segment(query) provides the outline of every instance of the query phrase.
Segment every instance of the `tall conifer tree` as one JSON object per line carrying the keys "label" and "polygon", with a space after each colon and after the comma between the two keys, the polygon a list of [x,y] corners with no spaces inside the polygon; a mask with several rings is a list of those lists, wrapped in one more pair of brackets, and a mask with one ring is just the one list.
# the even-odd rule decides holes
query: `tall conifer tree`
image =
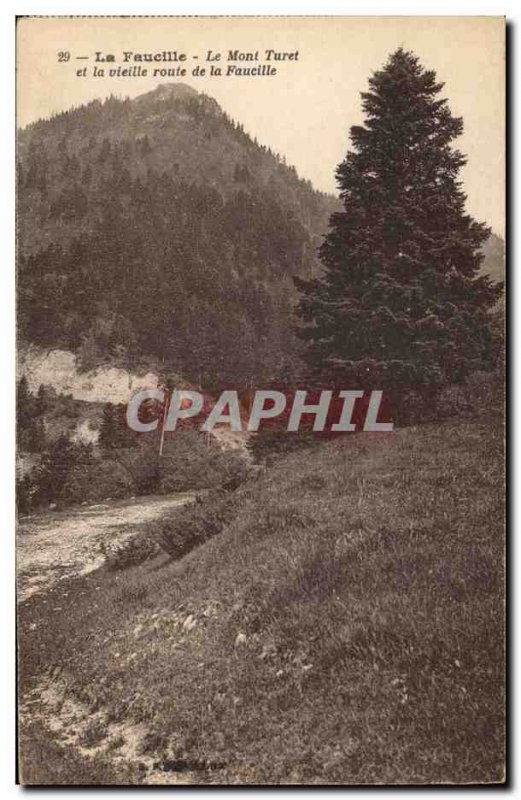
{"label": "tall conifer tree", "polygon": [[414,388],[428,395],[446,383],[461,381],[469,371],[486,367],[493,353],[488,316],[503,288],[480,274],[481,248],[491,231],[465,212],[466,197],[457,176],[466,159],[451,143],[463,132],[463,119],[452,116],[446,100],[439,97],[443,84],[437,82],[435,72],[423,69],[415,55],[400,48],[391,55],[385,67],[369,79],[369,91],[362,94],[365,123],[351,128],[352,146],[336,173],[344,210],[331,215],[330,228],[319,253],[325,268],[324,275],[311,281],[295,280],[302,293],[297,311],[304,324],[298,333],[308,342],[307,359],[317,372],[358,384],[356,388]]}

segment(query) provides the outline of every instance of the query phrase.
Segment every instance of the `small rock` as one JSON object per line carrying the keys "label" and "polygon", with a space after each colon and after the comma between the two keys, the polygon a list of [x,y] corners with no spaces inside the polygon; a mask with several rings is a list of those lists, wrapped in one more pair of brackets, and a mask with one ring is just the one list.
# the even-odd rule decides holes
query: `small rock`
{"label": "small rock", "polygon": [[185,620],[183,624],[183,629],[188,631],[193,629],[196,625],[197,621],[191,613]]}
{"label": "small rock", "polygon": [[247,638],[245,634],[241,632],[239,632],[236,637],[234,645],[235,649],[246,644],[247,640]]}

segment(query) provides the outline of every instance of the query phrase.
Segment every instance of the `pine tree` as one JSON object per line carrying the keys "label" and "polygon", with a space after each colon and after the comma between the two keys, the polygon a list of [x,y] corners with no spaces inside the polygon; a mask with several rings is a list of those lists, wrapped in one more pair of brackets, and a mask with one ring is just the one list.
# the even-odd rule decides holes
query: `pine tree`
{"label": "pine tree", "polygon": [[126,424],[126,408],[124,404],[120,404],[114,405],[110,403],[106,403],[103,410],[98,442],[101,448],[105,450],[109,450],[135,447],[136,443]]}
{"label": "pine tree", "polygon": [[30,393],[28,383],[26,377],[22,376],[17,385],[16,403],[17,409],[16,417],[17,421],[17,447],[19,451],[32,452],[36,453],[40,452],[45,443],[44,410],[40,402],[40,391],[37,399]]}
{"label": "pine tree", "polygon": [[451,115],[446,100],[438,98],[443,85],[437,82],[435,72],[423,69],[415,55],[400,48],[391,55],[385,67],[369,79],[369,91],[362,94],[365,123],[351,128],[351,147],[336,173],[344,210],[331,215],[329,231],[319,252],[326,271],[321,277],[309,281],[295,279],[302,293],[297,311],[304,324],[298,333],[307,343],[307,359],[315,371],[362,388],[386,388],[391,396],[409,388],[431,397],[445,383],[460,382],[469,371],[486,367],[492,354],[489,314],[503,288],[479,273],[482,245],[491,233],[485,224],[476,222],[465,211],[466,198],[457,175],[467,159],[450,144],[462,133],[463,121]]}

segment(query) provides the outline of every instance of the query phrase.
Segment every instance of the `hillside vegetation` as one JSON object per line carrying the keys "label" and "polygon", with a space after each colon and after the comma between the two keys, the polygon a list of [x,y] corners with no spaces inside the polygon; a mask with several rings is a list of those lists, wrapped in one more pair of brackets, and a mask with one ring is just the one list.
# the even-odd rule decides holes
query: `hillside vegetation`
{"label": "hillside vegetation", "polygon": [[[158,364],[182,378],[202,384],[290,379],[302,369],[291,320],[296,295],[292,277],[311,278],[322,269],[316,255],[332,212],[340,208],[337,199],[316,191],[280,156],[253,139],[210,98],[182,84],[168,84],[131,100],[114,98],[90,103],[27,126],[18,136],[18,320],[22,341],[45,347],[58,347],[78,353],[84,370],[106,362],[129,368]],[[487,245],[484,271],[503,277],[503,241],[493,236]]]}
{"label": "hillside vegetation", "polygon": [[135,99],[96,101],[31,125],[19,134],[18,163],[19,321],[23,340],[78,351],[86,369],[107,359],[124,366],[161,361],[177,374],[197,382],[273,378],[287,372],[298,351],[288,326],[294,295],[292,275],[311,276],[318,268],[316,250],[336,200],[316,191],[277,155],[250,138],[212,99],[180,84],[162,86]]}
{"label": "hillside vegetation", "polygon": [[502,429],[493,414],[481,418],[406,429],[392,434],[351,436],[318,446],[310,460],[298,453],[282,458],[267,474],[229,494],[232,512],[221,533],[176,562],[164,554],[125,571],[102,570],[71,583],[63,581],[44,599],[34,597],[20,607],[20,689],[33,692],[22,736],[27,737],[22,773],[28,783],[93,782],[96,773],[106,782],[266,783],[271,784],[490,782],[503,780],[503,583],[504,579]]}
{"label": "hillside vegetation", "polygon": [[86,402],[53,393],[42,387],[35,397],[28,390],[24,377],[17,385],[17,443],[18,449],[17,480],[17,510],[23,514],[38,510],[99,502],[103,500],[154,494],[169,494],[177,491],[202,490],[237,481],[247,472],[249,460],[244,449],[228,450],[217,440],[195,430],[185,429],[165,439],[161,458],[159,454],[159,435],[155,432],[146,435],[132,434],[126,423],[126,406]]}

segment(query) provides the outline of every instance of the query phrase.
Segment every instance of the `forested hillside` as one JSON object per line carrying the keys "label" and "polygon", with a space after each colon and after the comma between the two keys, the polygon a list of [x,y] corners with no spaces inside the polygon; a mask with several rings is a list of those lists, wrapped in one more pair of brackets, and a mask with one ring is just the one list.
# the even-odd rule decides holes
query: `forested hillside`
{"label": "forested hillside", "polygon": [[[163,85],[135,99],[96,101],[29,126],[19,134],[18,167],[18,316],[21,341],[72,350],[85,370],[107,361],[128,368],[153,366],[201,385],[287,379],[300,370],[299,347],[293,334],[294,276],[309,278],[322,269],[316,255],[332,211],[338,208],[335,198],[318,192],[278,155],[255,141],[211,99],[182,84]],[[497,278],[503,275],[503,241],[494,235],[485,245],[484,270]]]}
{"label": "forested hillside", "polygon": [[275,379],[295,364],[295,342],[289,330],[294,294],[292,275],[309,276],[319,268],[315,253],[336,201],[312,189],[282,158],[254,141],[209,98],[179,84],[160,87],[135,99],[96,101],[27,127],[19,136],[18,182],[19,286],[19,323],[22,340],[74,350],[86,368],[106,360],[125,365],[160,363],[167,370],[199,383]]}

